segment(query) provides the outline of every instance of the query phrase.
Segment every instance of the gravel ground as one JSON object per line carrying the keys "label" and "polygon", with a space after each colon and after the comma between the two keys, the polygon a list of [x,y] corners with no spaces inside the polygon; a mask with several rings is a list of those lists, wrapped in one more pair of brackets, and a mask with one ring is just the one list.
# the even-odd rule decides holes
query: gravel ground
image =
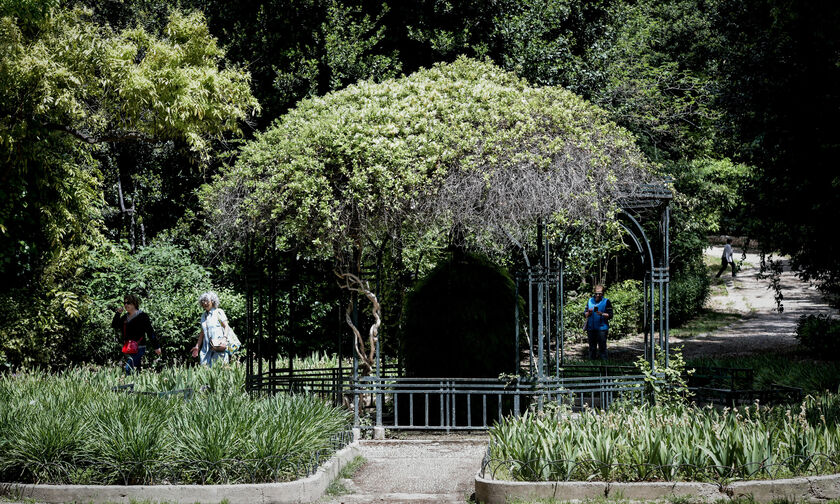
{"label": "gravel ground", "polygon": [[[735,278],[731,277],[731,270],[727,270],[721,278],[724,284],[712,287],[712,294],[707,302],[707,308],[720,312],[740,314],[743,318],[713,332],[696,335],[684,340],[673,336],[669,338],[671,346],[682,346],[684,357],[689,358],[708,356],[732,356],[761,353],[789,353],[796,349],[795,329],[798,318],[803,314],[816,313],[838,313],[824,301],[816,288],[798,279],[790,270],[787,260],[783,260],[783,271],[780,278],[783,296],[783,311],[779,313],[769,279],[758,278],[760,259],[759,254],[747,254],[744,259],[742,250],[735,248],[735,258],[743,263]],[[632,360],[643,353],[643,335],[608,342],[608,350],[614,358],[621,360]],[[568,347],[570,355],[583,357],[586,352],[586,343],[577,343]],[[706,254],[714,258],[720,258],[723,246],[707,248]]]}

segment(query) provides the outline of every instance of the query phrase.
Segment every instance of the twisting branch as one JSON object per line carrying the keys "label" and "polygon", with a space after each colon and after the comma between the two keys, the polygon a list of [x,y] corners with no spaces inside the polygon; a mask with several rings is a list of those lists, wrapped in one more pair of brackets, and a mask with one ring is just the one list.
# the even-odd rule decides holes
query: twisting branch
{"label": "twisting branch", "polygon": [[368,282],[350,273],[340,273],[334,272],[339,279],[339,286],[353,292],[362,294],[372,303],[372,314],[374,318],[374,322],[370,328],[368,337],[367,348],[359,330],[354,323],[351,316],[355,301],[351,301],[345,313],[345,321],[354,333],[354,348],[362,366],[362,374],[366,376],[371,373],[375,364],[375,351],[378,338],[378,331],[381,324],[381,307],[375,294],[370,290]]}

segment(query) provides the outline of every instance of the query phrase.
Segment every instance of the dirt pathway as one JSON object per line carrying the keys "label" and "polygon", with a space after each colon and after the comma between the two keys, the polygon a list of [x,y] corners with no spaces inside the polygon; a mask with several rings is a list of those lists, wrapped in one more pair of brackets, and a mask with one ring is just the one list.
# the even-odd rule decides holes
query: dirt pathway
{"label": "dirt pathway", "polygon": [[[800,280],[791,272],[787,261],[783,260],[783,271],[780,278],[783,296],[783,313],[777,312],[774,291],[770,287],[770,280],[759,278],[759,254],[747,254],[736,277],[731,277],[731,270],[727,270],[719,279],[713,279],[712,291],[706,307],[714,311],[740,315],[741,319],[714,331],[685,338],[671,336],[669,344],[683,347],[684,357],[691,358],[709,356],[713,357],[765,353],[786,353],[796,348],[795,329],[798,318],[803,314],[816,313],[838,313],[824,301],[816,288]],[[621,360],[631,360],[643,353],[643,337],[637,336],[610,343],[608,348],[612,356]],[[578,343],[570,346],[570,355],[585,356],[586,343]],[[722,246],[707,248],[706,254],[716,259],[721,256]],[[736,248],[735,253],[736,260],[741,261],[743,252]]]}

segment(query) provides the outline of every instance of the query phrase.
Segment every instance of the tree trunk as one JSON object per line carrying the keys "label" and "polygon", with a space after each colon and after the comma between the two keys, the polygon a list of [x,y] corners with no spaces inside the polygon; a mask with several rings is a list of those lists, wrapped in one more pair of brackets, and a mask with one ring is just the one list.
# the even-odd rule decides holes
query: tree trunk
{"label": "tree trunk", "polygon": [[354,335],[354,350],[361,364],[363,376],[370,375],[376,364],[376,346],[378,339],[378,331],[381,324],[381,306],[376,296],[370,289],[368,282],[351,273],[335,273],[340,280],[339,285],[343,288],[363,295],[371,302],[374,321],[369,330],[367,343],[352,320],[352,314],[355,302],[351,300],[345,313],[345,321],[350,328]]}

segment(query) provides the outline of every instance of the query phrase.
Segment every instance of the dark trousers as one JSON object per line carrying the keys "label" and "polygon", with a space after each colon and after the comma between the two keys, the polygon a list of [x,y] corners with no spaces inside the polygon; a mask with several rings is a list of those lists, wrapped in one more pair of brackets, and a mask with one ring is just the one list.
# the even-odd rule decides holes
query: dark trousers
{"label": "dark trousers", "polygon": [[606,347],[608,330],[587,330],[589,350],[589,358],[593,360],[599,358],[602,360],[606,360],[607,356],[607,351]]}
{"label": "dark trousers", "polygon": [[137,354],[126,354],[127,361],[124,368],[126,375],[131,374],[134,370],[139,371],[141,367],[141,360],[146,350],[146,346],[139,346]]}
{"label": "dark trousers", "polygon": [[732,277],[736,276],[736,264],[733,260],[733,262],[729,262],[722,258],[721,267],[716,276],[718,279],[721,275],[726,269],[728,265],[731,265],[732,273]]}

